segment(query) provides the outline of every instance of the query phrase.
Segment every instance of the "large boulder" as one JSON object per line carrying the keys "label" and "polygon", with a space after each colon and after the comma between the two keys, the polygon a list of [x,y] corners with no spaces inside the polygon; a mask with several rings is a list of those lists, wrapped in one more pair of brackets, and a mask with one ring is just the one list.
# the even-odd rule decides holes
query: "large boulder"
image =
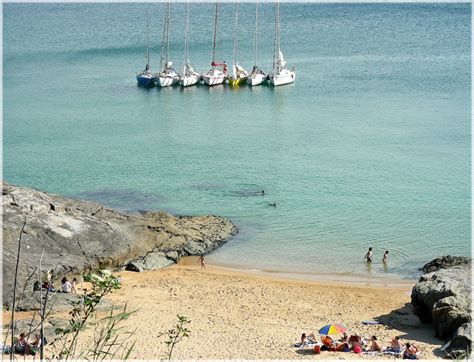
{"label": "large boulder", "polygon": [[452,257],[449,256],[436,259],[424,266],[423,270],[429,271],[426,274],[422,275],[412,290],[411,298],[411,302],[414,308],[414,313],[425,323],[432,322],[435,332],[436,337],[443,339],[448,339],[453,338],[457,341],[454,345],[458,348],[462,341],[470,339],[471,309],[472,311],[471,300],[471,260],[468,258]]}
{"label": "large boulder", "polygon": [[54,270],[53,284],[57,286],[62,276],[78,276],[85,271],[97,268],[122,268],[132,261],[136,263],[136,270],[143,270],[160,268],[176,261],[183,256],[210,252],[228,240],[238,231],[229,220],[211,215],[194,217],[174,216],[164,212],[148,212],[132,214],[125,214],[93,202],[74,200],[24,187],[17,187],[3,182],[2,204],[3,208],[3,301],[6,308],[11,305],[13,290],[14,273],[21,230],[24,224],[21,242],[17,296],[23,290],[32,292],[34,281],[39,279],[39,265],[42,270]]}

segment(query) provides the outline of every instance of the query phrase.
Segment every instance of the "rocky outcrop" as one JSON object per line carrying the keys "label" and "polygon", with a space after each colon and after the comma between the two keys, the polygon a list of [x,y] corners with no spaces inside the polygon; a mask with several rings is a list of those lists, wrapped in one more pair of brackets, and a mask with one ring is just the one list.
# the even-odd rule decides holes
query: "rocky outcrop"
{"label": "rocky outcrop", "polygon": [[471,338],[470,334],[471,326],[471,262],[470,258],[446,256],[436,259],[425,265],[422,270],[428,271],[419,280],[412,290],[411,300],[415,313],[423,323],[432,322],[434,327],[436,337],[443,339],[452,339],[451,345],[464,351],[471,347]]}
{"label": "rocky outcrop", "polygon": [[449,268],[454,266],[470,264],[471,262],[471,258],[462,256],[453,256],[447,255],[449,256],[443,256],[435,259],[424,265],[421,269],[425,274],[430,273],[436,271],[440,269],[444,269]]}
{"label": "rocky outcrop", "polygon": [[[211,215],[194,217],[174,216],[164,212],[148,212],[132,214],[125,214],[105,207],[98,203],[74,200],[55,195],[44,193],[30,188],[18,187],[3,183],[2,203],[3,207],[3,295],[4,305],[8,306],[12,299],[14,271],[21,228],[26,220],[24,231],[21,236],[21,247],[18,286],[26,285],[26,290],[32,290],[40,262],[43,271],[53,269],[57,284],[63,275],[78,275],[85,270],[97,268],[119,268],[128,265],[131,270],[143,270],[159,268],[176,262],[183,256],[209,253],[222,244],[237,232],[236,228],[229,220]],[[34,275],[27,284],[28,275]]]}

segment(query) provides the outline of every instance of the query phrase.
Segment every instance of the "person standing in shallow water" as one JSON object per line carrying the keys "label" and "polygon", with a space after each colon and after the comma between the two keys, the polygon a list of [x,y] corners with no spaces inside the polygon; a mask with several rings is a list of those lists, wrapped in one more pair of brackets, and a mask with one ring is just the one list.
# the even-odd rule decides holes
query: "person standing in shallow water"
{"label": "person standing in shallow water", "polygon": [[201,254],[201,255],[198,260],[198,261],[201,265],[201,270],[206,269],[205,260],[204,258],[204,254]]}
{"label": "person standing in shallow water", "polygon": [[372,261],[373,256],[372,247],[369,247],[368,251],[365,256],[366,261],[369,263],[373,262]]}
{"label": "person standing in shallow water", "polygon": [[383,263],[387,263],[388,259],[388,256],[389,252],[390,251],[386,250],[383,256],[383,260],[382,258]]}

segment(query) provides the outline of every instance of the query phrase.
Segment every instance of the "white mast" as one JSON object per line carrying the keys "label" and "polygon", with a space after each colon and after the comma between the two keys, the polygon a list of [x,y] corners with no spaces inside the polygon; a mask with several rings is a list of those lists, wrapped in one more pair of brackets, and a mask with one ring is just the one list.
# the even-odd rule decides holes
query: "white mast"
{"label": "white mast", "polygon": [[213,64],[215,62],[216,46],[217,25],[218,13],[218,2],[216,1],[215,17],[214,22],[213,42],[212,61]]}
{"label": "white mast", "polygon": [[190,5],[188,0],[187,4],[186,15],[185,38],[185,50],[184,69],[183,74],[185,74],[186,73],[187,65],[189,62],[188,48],[189,36],[189,15]]}
{"label": "white mast", "polygon": [[234,47],[233,51],[234,63],[234,69],[235,69],[237,62],[237,46],[238,32],[238,28],[239,10],[239,5],[237,0],[236,5],[236,13],[235,22],[234,41]]}
{"label": "white mast", "polygon": [[167,8],[165,11],[164,23],[163,28],[163,32],[161,45],[160,52],[160,69],[163,69],[164,67],[165,51],[166,34],[167,22]]}
{"label": "white mast", "polygon": [[256,24],[254,38],[253,50],[254,52],[254,65],[257,65],[258,51],[258,21],[259,5],[258,0],[257,0],[256,5],[256,18],[255,22]]}
{"label": "white mast", "polygon": [[275,31],[274,48],[273,69],[273,74],[276,75],[278,70],[278,59],[280,50],[279,31],[279,0],[277,0],[277,5],[275,17]]}
{"label": "white mast", "polygon": [[167,44],[166,55],[166,64],[168,64],[169,60],[169,37],[170,19],[170,1],[168,1],[167,10],[167,25],[166,40]]}
{"label": "white mast", "polygon": [[168,0],[167,6],[165,12],[164,25],[163,30],[163,34],[160,52],[160,69],[163,69],[165,67],[169,60],[169,36],[170,14],[170,3]]}
{"label": "white mast", "polygon": [[147,20],[146,37],[146,68],[144,69],[148,70],[149,68],[149,11],[147,11]]}

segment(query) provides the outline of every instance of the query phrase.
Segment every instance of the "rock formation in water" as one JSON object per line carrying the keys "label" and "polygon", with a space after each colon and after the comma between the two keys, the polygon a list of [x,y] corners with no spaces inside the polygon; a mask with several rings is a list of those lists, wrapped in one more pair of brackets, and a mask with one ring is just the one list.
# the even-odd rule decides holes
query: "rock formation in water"
{"label": "rock formation in water", "polygon": [[[183,256],[205,254],[210,252],[225,242],[238,231],[229,220],[212,215],[192,217],[174,216],[164,212],[147,212],[132,214],[124,214],[93,202],[74,200],[24,187],[17,187],[3,182],[2,202],[3,206],[3,301],[6,308],[12,303],[14,272],[21,228],[26,220],[25,228],[21,236],[21,246],[18,285],[32,291],[34,281],[38,279],[38,269],[41,261],[42,270],[54,270],[56,285],[63,276],[80,275],[83,271],[98,268],[119,268],[127,266],[127,269],[137,271],[160,268],[176,262]],[[28,308],[27,297],[24,297],[24,308]],[[34,275],[27,283],[27,275]]]}
{"label": "rock formation in water", "polygon": [[471,333],[471,285],[472,281],[471,274],[471,258],[446,256],[433,260],[422,268],[425,273],[419,280],[412,290],[411,299],[415,314],[425,323],[432,322],[434,327],[436,337],[451,340],[446,348],[446,352],[455,356],[470,350],[472,342]]}

